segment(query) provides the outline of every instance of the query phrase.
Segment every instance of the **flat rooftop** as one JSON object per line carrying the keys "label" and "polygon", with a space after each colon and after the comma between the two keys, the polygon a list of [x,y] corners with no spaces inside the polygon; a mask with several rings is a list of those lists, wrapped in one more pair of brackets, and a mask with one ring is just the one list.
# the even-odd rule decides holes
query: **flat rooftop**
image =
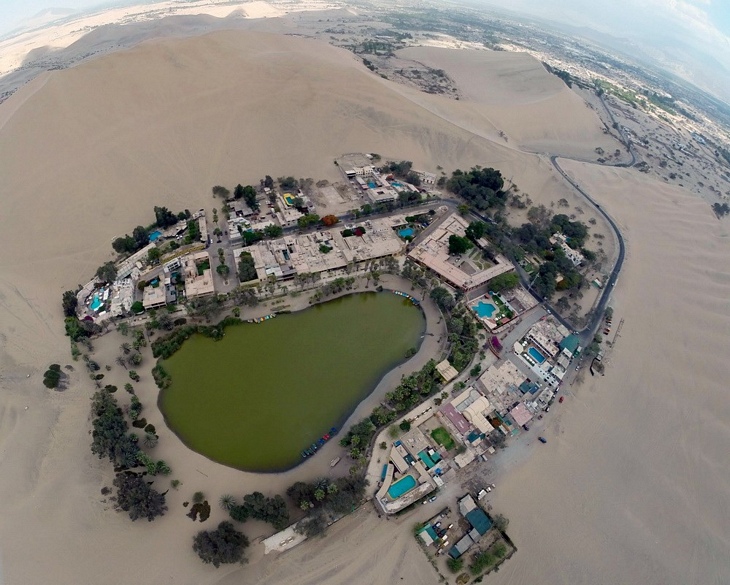
{"label": "flat rooftop", "polygon": [[409,258],[430,269],[454,286],[462,290],[471,290],[484,284],[494,277],[512,270],[513,266],[504,256],[496,255],[494,264],[485,260],[470,258],[469,253],[457,257],[449,255],[449,238],[453,235],[465,237],[468,222],[457,214],[451,214],[408,254]]}
{"label": "flat rooftop", "polygon": [[396,254],[402,250],[405,245],[392,228],[394,218],[367,220],[353,225],[354,228],[362,227],[365,233],[361,236],[342,234],[347,229],[341,223],[331,229],[298,235],[288,235],[278,239],[262,241],[247,247],[234,250],[234,256],[238,257],[242,251],[249,252],[253,258],[259,279],[265,280],[272,275],[279,279],[290,278],[298,274],[313,274],[344,268],[349,264]]}

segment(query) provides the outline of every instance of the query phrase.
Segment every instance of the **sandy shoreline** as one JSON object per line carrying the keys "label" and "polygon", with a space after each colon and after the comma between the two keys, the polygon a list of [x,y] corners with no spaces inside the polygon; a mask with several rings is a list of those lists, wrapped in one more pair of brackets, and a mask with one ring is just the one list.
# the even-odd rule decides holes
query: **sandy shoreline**
{"label": "sandy shoreline", "polygon": [[[111,254],[110,239],[150,217],[153,204],[177,208],[211,207],[210,185],[254,182],[266,174],[337,179],[332,159],[343,152],[395,152],[423,169],[451,169],[487,164],[501,169],[538,203],[574,196],[545,159],[494,139],[500,109],[473,101],[456,102],[413,92],[371,75],[349,54],[314,41],[269,35],[230,32],[189,39],[155,42],[48,75],[33,94],[27,86],[0,106],[0,191],[4,200],[0,225],[0,437],[0,575],[8,585],[54,583],[169,582],[199,584],[254,582],[265,584],[436,583],[438,578],[412,539],[410,519],[383,522],[365,508],[336,525],[328,538],[261,560],[263,547],[252,547],[250,566],[215,569],[202,565],[189,548],[193,533],[224,518],[217,508],[205,526],[190,522],[181,503],[201,489],[214,501],[222,493],[272,492],[287,476],[254,476],[217,465],[183,447],[154,411],[157,390],[147,373],[137,391],[161,437],[154,457],[168,460],[185,485],[168,493],[169,514],[154,523],[132,523],[99,493],[113,478],[111,466],[89,454],[88,411],[93,385],[78,363],[71,362],[60,311],[60,294],[86,279]],[[612,300],[617,315],[627,320],[604,377],[586,379],[547,422],[550,442],[522,456],[524,444],[510,447],[492,504],[511,519],[509,531],[520,552],[490,582],[699,584],[730,581],[728,564],[730,475],[724,462],[730,447],[730,414],[723,384],[730,373],[724,354],[730,322],[730,243],[728,223],[715,220],[705,202],[630,169],[612,169],[561,160],[561,165],[612,214],[626,238],[627,260]],[[558,119],[504,118],[524,145],[570,143],[565,151],[576,156],[602,142],[589,118],[571,119],[569,106],[558,104]],[[74,365],[69,390],[49,393],[40,383],[40,374],[51,362]],[[331,457],[328,450],[292,471],[326,475]],[[113,364],[119,346],[112,334],[96,346],[99,363]],[[546,73],[531,80],[536,95],[550,95],[553,80]],[[243,528],[252,541],[269,532],[265,525],[250,522]],[[368,400],[399,380],[391,371]],[[434,350],[427,339],[408,369]],[[366,400],[349,419],[356,420],[373,407]],[[466,61],[454,75],[468,75],[477,57]],[[503,86],[497,98],[507,102],[515,87]],[[490,79],[474,73],[474,93]],[[152,367],[148,347],[144,368]]]}

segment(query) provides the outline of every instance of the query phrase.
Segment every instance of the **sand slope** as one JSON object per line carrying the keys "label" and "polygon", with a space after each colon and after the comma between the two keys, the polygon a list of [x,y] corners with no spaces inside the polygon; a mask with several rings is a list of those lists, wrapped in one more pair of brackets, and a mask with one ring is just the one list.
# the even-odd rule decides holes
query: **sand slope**
{"label": "sand slope", "polygon": [[611,152],[620,146],[609,136],[602,134],[602,123],[591,109],[556,76],[549,74],[541,63],[526,53],[518,53],[449,49],[430,47],[415,47],[398,51],[399,57],[411,59],[437,69],[443,69],[456,83],[465,100],[469,102],[468,108],[489,120],[496,130],[495,134],[502,130],[511,142],[525,150],[594,159],[594,148],[600,147]]}

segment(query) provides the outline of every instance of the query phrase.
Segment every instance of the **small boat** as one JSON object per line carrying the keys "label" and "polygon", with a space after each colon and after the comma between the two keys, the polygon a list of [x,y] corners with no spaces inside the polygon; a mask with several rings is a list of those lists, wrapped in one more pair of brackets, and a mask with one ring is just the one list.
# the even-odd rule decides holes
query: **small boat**
{"label": "small boat", "polygon": [[330,436],[334,436],[337,432],[339,430],[335,427],[332,427],[329,432]]}
{"label": "small boat", "polygon": [[321,438],[317,441],[320,446],[321,446],[325,444],[325,440],[322,438]]}
{"label": "small boat", "polygon": [[329,434],[325,434],[322,438],[326,441],[328,441],[330,439],[330,435]]}
{"label": "small boat", "polygon": [[337,457],[333,459],[330,464],[330,467],[332,467],[336,466],[339,462],[341,458],[339,457]]}

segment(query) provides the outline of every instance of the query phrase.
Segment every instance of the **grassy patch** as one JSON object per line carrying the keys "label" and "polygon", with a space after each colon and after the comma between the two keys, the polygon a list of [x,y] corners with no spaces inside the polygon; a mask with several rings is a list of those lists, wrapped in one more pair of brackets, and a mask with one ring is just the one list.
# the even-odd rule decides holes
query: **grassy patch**
{"label": "grassy patch", "polygon": [[454,449],[455,445],[454,440],[448,432],[444,427],[438,427],[431,432],[431,436],[436,442],[444,447],[448,450]]}

